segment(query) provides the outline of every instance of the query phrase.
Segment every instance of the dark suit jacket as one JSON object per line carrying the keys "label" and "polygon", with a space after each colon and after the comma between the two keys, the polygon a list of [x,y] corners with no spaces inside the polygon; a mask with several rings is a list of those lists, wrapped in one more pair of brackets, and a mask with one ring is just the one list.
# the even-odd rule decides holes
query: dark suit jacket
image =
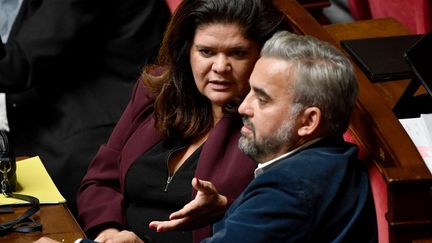
{"label": "dark suit jacket", "polygon": [[129,100],[133,85],[139,76],[142,67],[157,51],[170,14],[164,1],[153,0],[24,0],[7,42],[4,47],[6,55],[0,56],[0,92],[7,92],[8,116],[16,154],[30,156],[39,155],[59,188],[73,209],[77,189],[89,163],[100,145],[105,142]]}
{"label": "dark suit jacket", "polygon": [[[160,140],[160,136],[154,127],[153,108],[153,97],[140,81],[138,83],[131,100],[110,138],[107,144],[102,146],[91,164],[82,184],[78,198],[79,217],[82,221],[85,231],[90,232],[96,227],[108,224],[113,224],[121,227],[125,223],[123,203],[123,196],[125,176],[130,166],[137,158],[148,150]],[[195,174],[196,177],[213,182],[220,193],[233,200],[240,194],[253,177],[253,172],[257,164],[239,150],[238,145],[242,123],[240,116],[235,117],[224,117],[212,130],[202,149]],[[194,243],[211,234],[211,227],[208,226],[194,232]],[[194,196],[196,192],[191,192],[191,200]]]}
{"label": "dark suit jacket", "polygon": [[375,210],[367,173],[357,158],[357,147],[339,140],[326,139],[318,142],[309,147],[264,168],[264,172],[255,178],[240,197],[234,202],[221,222],[215,224],[213,237],[202,241],[207,243],[220,242],[321,242],[377,242],[377,228]]}

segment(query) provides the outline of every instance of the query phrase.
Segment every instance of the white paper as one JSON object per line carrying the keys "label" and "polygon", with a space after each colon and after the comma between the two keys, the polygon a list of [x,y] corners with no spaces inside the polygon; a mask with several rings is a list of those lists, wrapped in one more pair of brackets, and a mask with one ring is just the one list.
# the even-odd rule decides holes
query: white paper
{"label": "white paper", "polygon": [[414,118],[398,119],[406,131],[417,148],[426,165],[432,174],[432,129],[432,114],[422,114],[419,118]]}
{"label": "white paper", "polygon": [[432,114],[421,114],[421,117],[420,117],[426,130],[426,137],[428,138],[429,144],[430,145],[432,145]]}

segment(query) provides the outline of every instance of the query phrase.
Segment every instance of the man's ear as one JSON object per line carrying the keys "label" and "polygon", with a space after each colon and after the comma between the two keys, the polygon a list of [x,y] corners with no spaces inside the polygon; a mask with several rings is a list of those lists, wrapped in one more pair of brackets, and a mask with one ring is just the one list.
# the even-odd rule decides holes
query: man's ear
{"label": "man's ear", "polygon": [[300,126],[298,130],[298,135],[301,136],[306,136],[310,135],[316,131],[317,131],[321,123],[322,117],[321,111],[319,108],[315,107],[307,107],[300,116],[300,122],[301,122]]}

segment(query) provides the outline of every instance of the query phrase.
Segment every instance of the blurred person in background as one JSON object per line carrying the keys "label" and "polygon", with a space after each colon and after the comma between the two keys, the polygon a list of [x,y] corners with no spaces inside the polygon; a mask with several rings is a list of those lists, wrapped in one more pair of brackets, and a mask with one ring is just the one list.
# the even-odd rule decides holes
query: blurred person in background
{"label": "blurred person in background", "polygon": [[66,199],[72,212],[76,212],[75,198],[80,182],[100,144],[105,142],[129,100],[133,85],[140,74],[143,66],[149,62],[153,62],[164,31],[170,17],[169,9],[164,1],[152,0],[124,0],[120,1],[106,0],[0,0],[0,32],[2,41],[0,45],[0,93],[0,129],[8,131],[17,156],[39,156],[56,184]]}

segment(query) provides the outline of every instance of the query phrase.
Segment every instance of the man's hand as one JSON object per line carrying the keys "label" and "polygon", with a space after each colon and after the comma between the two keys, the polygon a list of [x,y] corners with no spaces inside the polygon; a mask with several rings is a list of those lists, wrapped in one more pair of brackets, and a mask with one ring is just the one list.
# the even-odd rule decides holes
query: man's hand
{"label": "man's hand", "polygon": [[228,201],[226,197],[219,194],[212,182],[200,180],[195,177],[192,181],[192,186],[198,191],[194,200],[185,205],[182,209],[171,214],[168,221],[152,221],[149,225],[150,228],[155,229],[159,232],[163,232],[177,230],[179,231],[184,230],[191,230],[211,223],[223,217],[224,214],[228,206]]}
{"label": "man's hand", "polygon": [[144,243],[135,233],[126,230],[120,231],[114,228],[110,228],[103,231],[98,235],[94,241],[98,242],[99,243]]}

